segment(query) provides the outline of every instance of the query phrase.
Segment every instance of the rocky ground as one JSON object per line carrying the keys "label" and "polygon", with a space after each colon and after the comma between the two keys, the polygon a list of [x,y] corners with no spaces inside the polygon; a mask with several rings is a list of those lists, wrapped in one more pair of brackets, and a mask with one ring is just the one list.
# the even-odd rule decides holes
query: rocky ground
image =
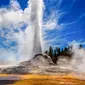
{"label": "rocky ground", "polygon": [[52,74],[63,73],[73,73],[73,72],[77,73],[79,72],[75,72],[73,69],[73,67],[70,63],[70,59],[67,57],[64,58],[63,56],[60,56],[60,58],[57,63],[58,64],[53,63],[52,59],[47,55],[45,54],[39,54],[35,56],[35,57],[28,61],[21,62],[19,65],[19,66],[12,67],[8,68],[0,69],[0,74],[46,74],[44,75],[48,74]]}
{"label": "rocky ground", "polygon": [[65,59],[61,57],[62,58],[58,61],[58,65],[52,62],[52,59],[48,56],[44,54],[45,55],[40,54],[38,55],[37,55],[32,59],[28,61],[21,62],[19,66],[12,67],[8,68],[0,69],[0,73],[3,74],[3,73],[8,74],[26,74],[30,73],[37,74],[52,74],[60,72],[60,73],[67,72],[65,73],[70,72],[73,71],[69,68],[68,64],[69,66],[69,60],[67,59]]}

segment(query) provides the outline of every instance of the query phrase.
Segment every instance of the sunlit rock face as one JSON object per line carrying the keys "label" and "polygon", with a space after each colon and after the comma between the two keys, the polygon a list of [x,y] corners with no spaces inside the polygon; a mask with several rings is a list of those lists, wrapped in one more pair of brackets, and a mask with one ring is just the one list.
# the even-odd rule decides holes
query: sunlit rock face
{"label": "sunlit rock face", "polygon": [[43,10],[43,4],[44,6],[43,1],[44,0],[31,0],[29,1],[30,15],[31,26],[33,33],[33,55],[39,54],[42,53],[42,47],[41,40],[42,36],[41,38],[42,35],[41,32],[42,24]]}
{"label": "sunlit rock face", "polygon": [[31,74],[29,73],[34,74],[52,74],[65,73],[69,73],[73,72],[72,69],[69,68],[69,66],[68,64],[68,68],[66,65],[65,67],[65,62],[67,65],[69,61],[67,60],[69,59],[64,59],[63,61],[62,57],[58,62],[58,64],[55,64],[50,57],[51,56],[49,56],[45,54],[38,54],[36,55],[31,59],[29,61],[25,61],[20,63],[19,66],[12,67],[1,69],[0,68],[0,73],[4,74],[2,73],[7,74],[29,74],[27,73]]}
{"label": "sunlit rock face", "polygon": [[20,66],[9,67],[9,68],[0,69],[0,73],[1,73],[4,74],[2,73],[7,74],[21,74],[34,73],[44,73],[44,70],[49,68],[49,66],[54,65],[54,64],[49,56],[41,54],[37,54],[39,55],[34,56],[34,58],[30,59],[32,60],[22,62],[18,65]]}

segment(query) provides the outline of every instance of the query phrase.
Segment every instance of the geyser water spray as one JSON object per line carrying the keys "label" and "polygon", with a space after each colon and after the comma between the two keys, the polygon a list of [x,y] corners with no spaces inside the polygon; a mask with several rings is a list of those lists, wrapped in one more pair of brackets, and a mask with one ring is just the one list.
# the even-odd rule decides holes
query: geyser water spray
{"label": "geyser water spray", "polygon": [[43,0],[30,0],[29,3],[30,17],[31,27],[33,34],[33,47],[32,50],[33,48],[32,52],[33,50],[32,54],[34,55],[43,53],[42,52],[42,42],[41,38],[42,40],[42,35],[41,31],[42,25],[43,11],[43,5],[44,7]]}

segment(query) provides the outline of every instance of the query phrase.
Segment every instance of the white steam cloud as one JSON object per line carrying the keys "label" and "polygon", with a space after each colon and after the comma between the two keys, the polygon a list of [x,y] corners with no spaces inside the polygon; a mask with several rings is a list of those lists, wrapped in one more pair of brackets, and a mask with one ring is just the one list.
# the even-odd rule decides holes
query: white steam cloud
{"label": "white steam cloud", "polygon": [[[4,65],[6,64],[8,65],[12,63],[9,61],[12,61],[14,65],[15,62],[15,64],[25,60],[29,60],[34,55],[38,53],[42,53],[42,49],[41,45],[42,46],[41,42],[42,38],[41,30],[42,26],[43,10],[44,5],[43,0],[31,0],[28,2],[29,6],[28,7],[24,9],[24,11],[22,10],[18,2],[16,1],[18,0],[10,0],[10,4],[8,8],[4,7],[5,8],[0,8],[0,29],[1,33],[0,36],[5,38],[7,39],[6,44],[10,44],[8,43],[14,41],[18,44],[17,45],[16,47],[12,47],[13,50],[13,48],[17,50],[17,52],[13,51],[12,53],[11,47],[8,51],[8,49],[5,49],[1,48],[2,52],[3,60]],[[9,31],[6,35],[5,32],[3,30],[5,28]],[[5,59],[6,56],[8,56],[12,58]],[[21,28],[23,27],[25,29],[24,32]],[[15,30],[19,31],[17,32],[13,31]],[[4,51],[6,55],[4,56]],[[10,54],[9,52],[10,50]],[[1,64],[2,66],[2,63]]]}
{"label": "white steam cloud", "polygon": [[71,62],[72,68],[74,71],[81,72],[85,72],[85,66],[84,68],[85,64],[85,49],[84,48],[80,48],[78,43],[75,42],[73,45],[73,46],[72,50],[73,54]]}

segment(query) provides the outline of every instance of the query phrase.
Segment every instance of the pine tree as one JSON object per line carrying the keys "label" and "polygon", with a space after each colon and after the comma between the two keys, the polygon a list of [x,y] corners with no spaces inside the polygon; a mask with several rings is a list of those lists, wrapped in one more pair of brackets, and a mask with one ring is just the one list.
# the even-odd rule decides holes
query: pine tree
{"label": "pine tree", "polygon": [[61,51],[60,52],[60,48],[57,48],[57,54],[60,55]]}
{"label": "pine tree", "polygon": [[79,48],[80,49],[83,47],[80,43]]}
{"label": "pine tree", "polygon": [[57,55],[56,49],[54,49],[54,57],[58,56]]}
{"label": "pine tree", "polygon": [[64,52],[67,53],[68,49],[69,48],[65,47]]}
{"label": "pine tree", "polygon": [[48,55],[49,54],[48,51],[44,51],[46,52],[44,53]]}
{"label": "pine tree", "polygon": [[52,59],[53,55],[53,49],[50,45],[49,51],[49,55]]}
{"label": "pine tree", "polygon": [[58,59],[57,52],[55,48],[54,51],[53,61],[56,65]]}
{"label": "pine tree", "polygon": [[63,48],[61,51],[61,54],[65,53],[64,52]]}

